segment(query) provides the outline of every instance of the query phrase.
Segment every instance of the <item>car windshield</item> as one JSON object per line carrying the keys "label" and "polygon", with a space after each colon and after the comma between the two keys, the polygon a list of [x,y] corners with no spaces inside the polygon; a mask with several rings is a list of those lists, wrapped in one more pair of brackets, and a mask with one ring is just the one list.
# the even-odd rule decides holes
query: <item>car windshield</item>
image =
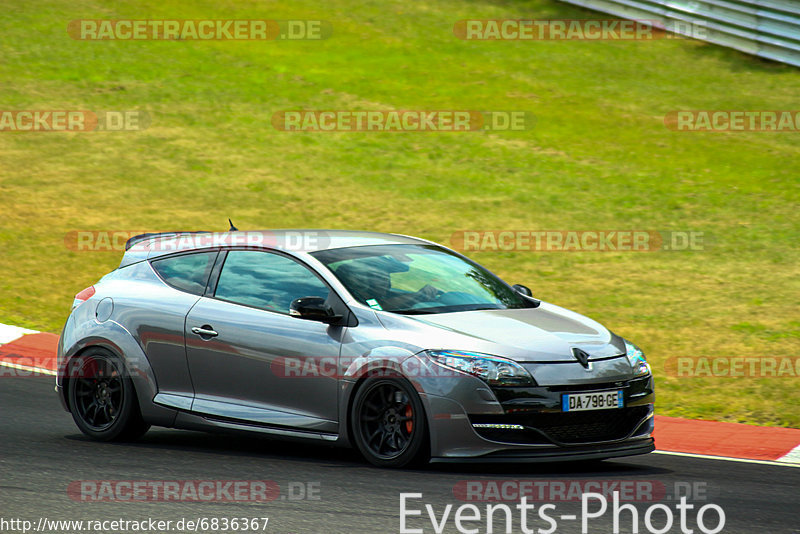
{"label": "car windshield", "polygon": [[378,245],[352,247],[320,251],[311,254],[328,267],[355,298],[374,309],[406,314],[423,314],[486,309],[503,309],[528,307],[523,298],[497,277],[482,267],[459,256],[434,245]]}

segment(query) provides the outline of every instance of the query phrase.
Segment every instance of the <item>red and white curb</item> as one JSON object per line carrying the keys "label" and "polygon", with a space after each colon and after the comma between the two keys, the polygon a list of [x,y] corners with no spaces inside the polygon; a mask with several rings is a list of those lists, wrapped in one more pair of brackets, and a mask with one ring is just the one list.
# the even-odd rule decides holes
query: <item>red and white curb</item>
{"label": "red and white curb", "polygon": [[798,447],[793,448],[790,452],[778,459],[779,462],[791,463],[800,465],[800,445],[796,446]]}
{"label": "red and white curb", "polygon": [[56,352],[58,340],[58,336],[51,333],[44,333],[33,330],[2,324],[0,324],[0,367],[18,371],[17,373],[0,371],[0,376],[8,375],[12,376],[35,375],[56,375]]}
{"label": "red and white curb", "polygon": [[26,334],[38,333],[37,331],[9,325],[0,324],[0,346],[15,340]]}
{"label": "red and white curb", "polygon": [[736,423],[694,420],[663,416],[656,416],[655,427],[655,440],[660,453],[686,456],[722,458],[753,463],[763,463],[780,464],[800,467],[800,429],[758,426]]}
{"label": "red and white curb", "polygon": [[[658,453],[733,461],[800,467],[800,429],[756,426],[734,423],[692,420],[656,415],[655,436]],[[56,375],[56,353],[58,336],[51,333],[44,333],[8,325],[0,324],[0,376]]]}

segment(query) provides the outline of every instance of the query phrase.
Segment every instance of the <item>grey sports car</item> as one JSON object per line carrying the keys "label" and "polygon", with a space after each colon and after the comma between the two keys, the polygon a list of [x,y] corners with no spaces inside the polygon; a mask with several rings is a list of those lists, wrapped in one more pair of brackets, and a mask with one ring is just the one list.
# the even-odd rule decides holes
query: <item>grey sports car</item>
{"label": "grey sports car", "polygon": [[534,298],[526,286],[509,284],[465,256],[431,242],[402,235],[332,230],[278,230],[259,232],[177,232],[140,235],[129,240],[119,267],[76,296],[58,346],[57,394],[81,431],[98,440],[136,439],[152,425],[195,430],[239,430],[353,446],[375,465],[394,468],[425,461],[542,461],[609,458],[653,451],[653,379],[642,350],[589,318]]}

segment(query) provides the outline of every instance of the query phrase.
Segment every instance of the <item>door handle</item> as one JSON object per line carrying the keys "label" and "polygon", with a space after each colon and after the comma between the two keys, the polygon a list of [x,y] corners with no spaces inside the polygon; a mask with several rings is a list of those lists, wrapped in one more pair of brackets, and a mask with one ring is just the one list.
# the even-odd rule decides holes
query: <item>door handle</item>
{"label": "door handle", "polygon": [[214,331],[212,327],[208,325],[205,325],[201,327],[196,326],[191,328],[191,330],[193,333],[202,337],[214,337],[218,336],[218,332]]}

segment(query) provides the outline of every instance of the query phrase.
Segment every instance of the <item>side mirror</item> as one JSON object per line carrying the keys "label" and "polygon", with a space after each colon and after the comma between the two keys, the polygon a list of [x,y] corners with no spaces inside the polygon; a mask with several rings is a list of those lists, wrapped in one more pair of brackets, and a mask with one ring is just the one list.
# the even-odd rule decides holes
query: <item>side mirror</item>
{"label": "side mirror", "polygon": [[336,315],[332,307],[328,305],[324,299],[320,297],[312,297],[295,298],[290,304],[289,315],[302,319],[322,322],[329,324],[334,323],[340,320],[342,316]]}
{"label": "side mirror", "polygon": [[536,299],[532,295],[532,291],[526,286],[520,284],[516,284],[512,286],[513,291],[514,290],[524,298],[522,299],[527,302],[529,306],[533,308],[537,308],[542,302]]}
{"label": "side mirror", "polygon": [[530,297],[532,297],[532,291],[526,286],[520,284],[516,284],[511,287],[515,290],[515,291],[523,295]]}

